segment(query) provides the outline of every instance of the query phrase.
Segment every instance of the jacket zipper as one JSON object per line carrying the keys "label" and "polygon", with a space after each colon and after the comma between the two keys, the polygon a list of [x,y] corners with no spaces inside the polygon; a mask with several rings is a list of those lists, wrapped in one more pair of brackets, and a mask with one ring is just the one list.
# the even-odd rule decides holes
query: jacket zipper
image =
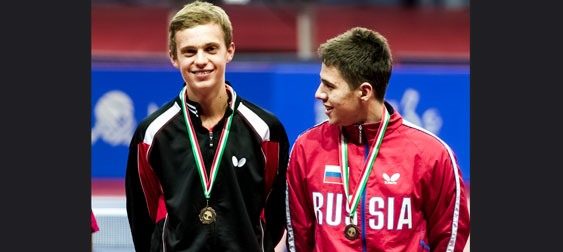
{"label": "jacket zipper", "polygon": [[209,132],[209,148],[213,148],[213,132],[211,129]]}
{"label": "jacket zipper", "polygon": [[362,144],[362,132],[363,134],[362,129],[363,129],[361,123],[359,126],[358,124],[359,136],[359,143]]}

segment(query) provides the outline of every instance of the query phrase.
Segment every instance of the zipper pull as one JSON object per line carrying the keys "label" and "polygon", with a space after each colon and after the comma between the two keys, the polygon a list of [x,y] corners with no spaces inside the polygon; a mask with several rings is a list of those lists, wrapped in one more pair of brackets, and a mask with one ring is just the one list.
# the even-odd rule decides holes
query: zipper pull
{"label": "zipper pull", "polygon": [[362,144],[362,128],[363,130],[361,123],[358,127],[359,133],[359,143]]}
{"label": "zipper pull", "polygon": [[213,130],[209,131],[209,148],[213,148],[213,131],[211,131]]}

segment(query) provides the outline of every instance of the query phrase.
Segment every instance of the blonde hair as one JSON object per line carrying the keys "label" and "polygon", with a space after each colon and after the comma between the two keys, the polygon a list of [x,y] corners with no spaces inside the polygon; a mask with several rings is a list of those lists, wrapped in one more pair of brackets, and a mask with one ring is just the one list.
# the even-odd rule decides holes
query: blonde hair
{"label": "blonde hair", "polygon": [[169,39],[169,50],[172,56],[177,57],[175,37],[176,32],[199,25],[214,23],[219,25],[223,31],[225,46],[230,46],[233,37],[232,32],[232,26],[229,17],[224,10],[220,7],[208,2],[194,1],[194,2],[184,5],[173,17],[170,22],[168,31]]}

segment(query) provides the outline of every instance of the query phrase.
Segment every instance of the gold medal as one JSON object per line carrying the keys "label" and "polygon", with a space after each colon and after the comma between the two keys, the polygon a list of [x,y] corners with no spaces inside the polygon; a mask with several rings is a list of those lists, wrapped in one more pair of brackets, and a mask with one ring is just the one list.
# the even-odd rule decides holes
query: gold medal
{"label": "gold medal", "polygon": [[199,217],[200,221],[204,224],[208,224],[213,223],[216,219],[216,213],[214,209],[208,206],[205,206],[200,212]]}
{"label": "gold medal", "polygon": [[354,240],[358,238],[360,233],[359,229],[356,225],[352,224],[350,224],[346,226],[344,232],[346,238],[350,240]]}

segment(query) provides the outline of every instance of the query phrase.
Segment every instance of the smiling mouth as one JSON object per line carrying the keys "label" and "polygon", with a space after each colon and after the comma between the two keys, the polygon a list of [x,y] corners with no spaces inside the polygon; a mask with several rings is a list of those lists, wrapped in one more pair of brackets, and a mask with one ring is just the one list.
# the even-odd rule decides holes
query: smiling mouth
{"label": "smiling mouth", "polygon": [[202,76],[209,75],[212,71],[213,70],[209,70],[205,71],[192,71],[193,74],[197,76]]}

